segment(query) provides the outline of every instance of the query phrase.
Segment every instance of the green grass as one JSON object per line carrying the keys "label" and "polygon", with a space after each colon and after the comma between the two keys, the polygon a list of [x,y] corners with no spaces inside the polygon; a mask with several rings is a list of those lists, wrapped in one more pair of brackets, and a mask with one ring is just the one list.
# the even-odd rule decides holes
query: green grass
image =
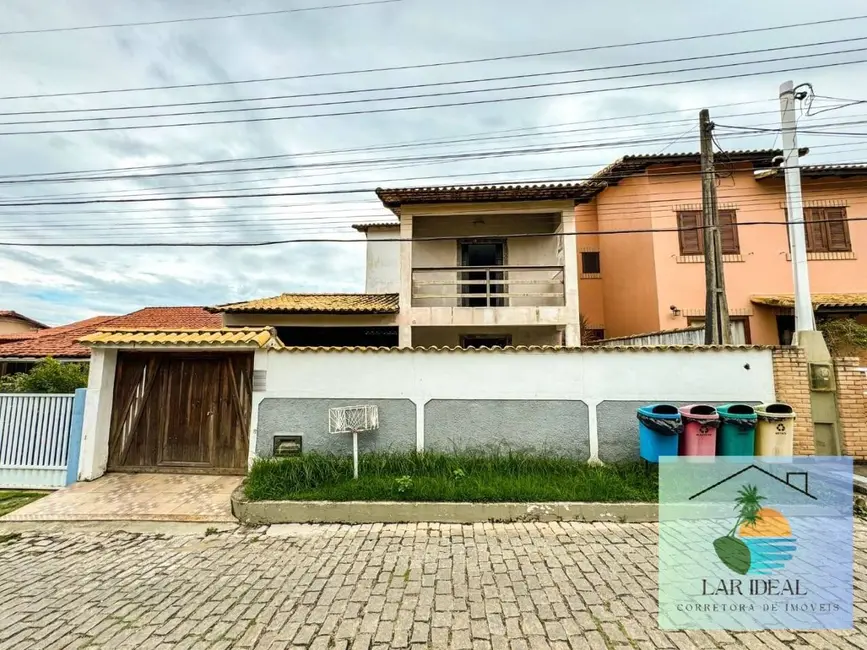
{"label": "green grass", "polygon": [[48,494],[47,492],[12,490],[0,490],[0,516],[3,516]]}
{"label": "green grass", "polygon": [[352,479],[352,457],[311,453],[298,457],[279,459],[262,459],[255,462],[245,483],[245,493],[250,500],[322,500],[339,501],[362,500],[494,502],[550,501],[651,502],[657,501],[658,479],[655,469],[647,470],[637,463],[594,466],[569,458],[518,453],[472,454],[444,454],[428,452],[423,454],[370,453],[360,456],[360,480]]}

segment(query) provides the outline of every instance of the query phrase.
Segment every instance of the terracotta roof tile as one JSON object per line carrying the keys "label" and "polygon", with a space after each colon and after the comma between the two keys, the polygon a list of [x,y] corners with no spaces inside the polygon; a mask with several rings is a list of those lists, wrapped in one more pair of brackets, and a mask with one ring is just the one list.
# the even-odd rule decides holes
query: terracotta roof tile
{"label": "terracotta roof tile", "polygon": [[83,344],[93,346],[154,347],[163,346],[197,346],[201,347],[224,346],[237,346],[263,348],[276,344],[276,331],[269,327],[249,328],[189,329],[185,328],[161,329],[139,328],[102,330],[88,335],[79,340]]}
{"label": "terracotta roof tile", "polygon": [[[587,201],[606,188],[627,177],[642,173],[650,166],[661,164],[700,164],[700,153],[684,153],[625,155],[604,168],[585,181],[581,182],[554,184],[526,184],[480,185],[378,189],[376,193],[384,205],[399,215],[401,204],[478,202],[489,201],[570,200]],[[773,167],[775,158],[783,154],[782,149],[738,150],[724,152],[721,157],[729,162],[751,162],[756,170]],[[809,149],[803,148],[800,155],[805,155]]]}
{"label": "terracotta roof tile", "polygon": [[395,313],[399,311],[399,294],[295,294],[286,293],[273,297],[210,307],[208,311],[234,313],[255,313],[259,312],[276,313],[332,313],[336,314],[365,313],[372,314]]}
{"label": "terracotta roof tile", "polygon": [[750,345],[653,345],[631,346],[591,346],[573,347],[534,345],[530,346],[487,347],[475,348],[423,346],[402,348],[396,347],[366,347],[362,346],[330,347],[278,346],[277,351],[291,353],[346,353],[388,353],[392,354],[429,353],[500,354],[509,353],[536,353],[540,352],[577,354],[584,353],[604,353],[619,354],[647,351],[717,352],[725,350],[737,350],[774,349],[780,346]]}
{"label": "terracotta roof tile", "polygon": [[90,349],[78,342],[81,338],[106,327],[119,328],[220,328],[222,324],[221,316],[207,312],[203,307],[149,307],[121,316],[98,316],[54,328],[40,330],[35,337],[8,343],[0,343],[0,358],[39,358],[49,356],[64,358],[86,358],[90,356]]}
{"label": "terracotta roof tile", "polygon": [[[867,307],[867,293],[834,293],[826,294],[811,294],[811,299],[814,309],[825,307]],[[751,303],[760,305],[790,308],[794,307],[794,294],[778,294],[776,295],[754,295],[750,297]]]}
{"label": "terracotta roof tile", "polygon": [[396,221],[391,222],[376,222],[353,224],[351,227],[360,232],[367,232],[369,229],[374,228],[399,227],[400,223]]}

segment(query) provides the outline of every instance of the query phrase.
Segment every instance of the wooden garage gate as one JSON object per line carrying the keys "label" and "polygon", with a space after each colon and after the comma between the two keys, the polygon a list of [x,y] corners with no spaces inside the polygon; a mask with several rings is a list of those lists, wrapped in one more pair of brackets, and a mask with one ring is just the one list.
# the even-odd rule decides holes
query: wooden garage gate
{"label": "wooden garage gate", "polygon": [[161,471],[215,473],[245,473],[247,464],[252,388],[253,355],[249,353],[142,353],[120,351],[118,355],[110,433],[108,471]]}

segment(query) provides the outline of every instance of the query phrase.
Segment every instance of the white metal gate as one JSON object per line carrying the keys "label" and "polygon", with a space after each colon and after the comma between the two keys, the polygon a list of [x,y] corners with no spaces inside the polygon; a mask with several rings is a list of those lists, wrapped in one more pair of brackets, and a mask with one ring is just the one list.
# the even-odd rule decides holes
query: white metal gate
{"label": "white metal gate", "polygon": [[74,394],[0,394],[0,488],[12,489],[59,488],[66,485],[67,465],[72,418]]}

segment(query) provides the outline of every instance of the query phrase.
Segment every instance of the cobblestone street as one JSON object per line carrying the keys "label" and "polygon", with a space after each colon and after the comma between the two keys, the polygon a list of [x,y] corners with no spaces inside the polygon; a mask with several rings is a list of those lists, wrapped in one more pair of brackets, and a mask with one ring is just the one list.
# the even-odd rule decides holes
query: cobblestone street
{"label": "cobblestone street", "polygon": [[656,626],[656,525],[635,524],[537,524],[305,526],[222,532],[205,536],[80,532],[0,534],[0,649],[157,648],[370,649],[403,648],[608,650],[714,648],[737,649],[842,648],[867,650],[867,525],[856,522],[856,630],[839,632],[660,632]]}

